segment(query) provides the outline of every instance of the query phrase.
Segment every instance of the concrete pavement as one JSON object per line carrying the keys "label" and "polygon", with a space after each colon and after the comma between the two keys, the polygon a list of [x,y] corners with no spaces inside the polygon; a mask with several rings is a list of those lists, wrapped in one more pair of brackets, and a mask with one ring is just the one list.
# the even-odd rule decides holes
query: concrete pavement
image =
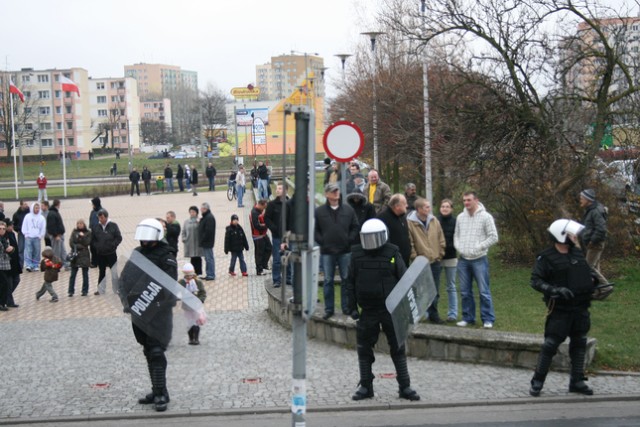
{"label": "concrete pavement", "polygon": [[[46,296],[37,302],[33,294],[42,284],[42,273],[25,273],[15,295],[19,308],[0,313],[0,424],[53,421],[79,421],[157,416],[288,412],[291,386],[291,333],[272,321],[266,311],[265,283],[270,283],[270,276],[255,276],[252,251],[246,254],[251,276],[231,278],[227,273],[229,258],[223,252],[224,229],[233,213],[239,213],[244,230],[250,234],[248,218],[250,202],[246,201],[243,209],[228,201],[224,193],[203,191],[194,197],[191,193],[156,194],[151,196],[117,196],[103,199],[103,206],[110,212],[110,218],[120,226],[124,239],[118,254],[126,257],[137,244],[133,239],[135,226],[144,217],[164,217],[167,210],[175,210],[181,224],[187,217],[189,206],[209,202],[217,221],[216,248],[216,282],[206,282],[208,297],[205,304],[210,322],[202,328],[200,346],[188,346],[186,332],[175,335],[167,356],[169,361],[168,380],[171,402],[166,413],[157,415],[150,406],[137,405],[137,398],[148,392],[150,388],[146,364],[139,345],[135,342],[128,319],[103,297],[92,295],[97,283],[97,269],[90,269],[91,295],[79,297],[80,277],[76,283],[76,296],[69,298],[66,294],[69,273],[65,271],[54,285],[61,301],[52,305]],[[483,406],[498,402],[525,403],[529,401],[528,388],[531,372],[521,369],[409,359],[409,367],[413,385],[422,396],[421,402],[412,403],[398,399],[393,365],[388,355],[379,354],[375,366],[375,398],[362,402],[353,402],[350,397],[358,381],[356,351],[310,340],[307,349],[307,393],[309,410],[323,411],[471,405]],[[640,399],[640,375],[592,375],[589,383],[595,390],[595,397],[585,397],[567,393],[568,374],[552,372],[549,376],[541,399],[573,401]],[[62,201],[61,213],[69,233],[78,218],[88,220],[91,204],[88,199]],[[5,202],[5,213],[10,217],[17,208],[17,202]]]}

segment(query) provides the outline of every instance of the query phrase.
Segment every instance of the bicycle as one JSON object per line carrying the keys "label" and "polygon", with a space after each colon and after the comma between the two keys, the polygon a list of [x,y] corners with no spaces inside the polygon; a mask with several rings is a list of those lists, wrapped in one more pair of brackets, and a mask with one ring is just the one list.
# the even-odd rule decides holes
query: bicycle
{"label": "bicycle", "polygon": [[233,201],[233,199],[237,199],[236,181],[231,179],[228,183],[227,197],[229,201]]}

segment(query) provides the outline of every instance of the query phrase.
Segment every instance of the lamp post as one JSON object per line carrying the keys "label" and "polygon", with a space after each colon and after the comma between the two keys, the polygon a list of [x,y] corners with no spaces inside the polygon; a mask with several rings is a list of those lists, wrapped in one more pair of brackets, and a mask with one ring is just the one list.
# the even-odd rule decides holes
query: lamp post
{"label": "lamp post", "polygon": [[[340,185],[340,191],[344,198],[346,196],[346,183],[347,179],[346,164],[344,163],[340,163],[340,174],[341,178]],[[342,76],[342,80],[343,88],[346,87],[345,68],[346,59],[353,55],[345,53],[341,53],[343,54],[339,54],[333,55],[340,59],[341,63]],[[343,115],[342,119],[346,118],[346,110],[347,109],[343,110]]]}
{"label": "lamp post", "polygon": [[371,48],[373,63],[372,79],[373,93],[373,135],[374,167],[377,171],[379,168],[378,142],[377,127],[377,105],[376,82],[377,64],[375,54],[376,40],[380,35],[384,35],[384,32],[363,32],[362,35],[369,37],[371,44]]}
{"label": "lamp post", "polygon": [[[428,59],[427,48],[426,44],[423,48],[423,97],[424,131],[424,155],[425,189],[425,198],[431,203],[433,198],[432,189],[431,149],[430,136],[429,106],[428,75]],[[426,0],[421,0],[421,8],[423,23],[426,18]]]}

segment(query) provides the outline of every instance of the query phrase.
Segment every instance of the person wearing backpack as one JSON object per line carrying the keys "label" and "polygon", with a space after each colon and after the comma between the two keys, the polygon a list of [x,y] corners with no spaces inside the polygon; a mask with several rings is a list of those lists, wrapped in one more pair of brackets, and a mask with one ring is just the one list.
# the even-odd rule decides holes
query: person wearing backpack
{"label": "person wearing backpack", "polygon": [[585,211],[582,222],[585,228],[580,234],[580,243],[585,255],[587,262],[593,270],[600,285],[593,295],[594,299],[600,300],[604,299],[613,292],[613,284],[608,281],[600,271],[600,259],[605,247],[605,241],[607,234],[607,208],[596,200],[596,192],[592,189],[585,189],[580,194],[580,205]]}

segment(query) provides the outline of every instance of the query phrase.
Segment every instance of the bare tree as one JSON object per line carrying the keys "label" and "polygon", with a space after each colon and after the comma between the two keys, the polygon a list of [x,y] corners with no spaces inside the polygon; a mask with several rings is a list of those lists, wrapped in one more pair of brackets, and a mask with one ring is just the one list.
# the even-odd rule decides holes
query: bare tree
{"label": "bare tree", "polygon": [[[37,101],[31,94],[29,87],[19,87],[25,96],[25,103],[21,102],[16,95],[13,101],[13,114],[15,138],[15,142],[17,147],[34,138],[34,131],[38,130],[33,128],[33,122],[36,117]],[[11,102],[8,87],[9,73],[2,75],[2,92],[0,92],[0,139],[5,145],[7,152],[7,157],[12,157],[12,140],[11,111]]]}

